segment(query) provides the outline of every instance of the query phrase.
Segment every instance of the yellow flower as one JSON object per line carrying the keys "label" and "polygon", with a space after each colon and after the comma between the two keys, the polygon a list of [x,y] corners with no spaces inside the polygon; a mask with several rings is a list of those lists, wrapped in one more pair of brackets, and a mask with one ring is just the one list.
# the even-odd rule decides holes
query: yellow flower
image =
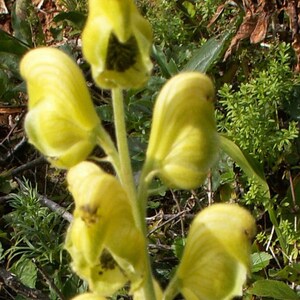
{"label": "yellow flower", "polygon": [[89,0],[89,13],[86,25],[82,34],[83,50],[84,55],[91,66],[94,79],[99,86],[103,88],[110,89],[115,87],[126,88],[137,88],[144,85],[148,79],[152,66],[149,55],[152,41],[152,32],[150,24],[141,16],[136,7],[133,0]]}
{"label": "yellow flower", "polygon": [[74,300],[106,300],[106,298],[100,296],[92,293],[83,293],[85,294],[81,294],[71,299]]}
{"label": "yellow flower", "polygon": [[176,273],[173,285],[177,290],[183,294],[186,300],[222,300],[231,299],[235,296],[242,296],[242,286],[246,279],[246,276],[250,266],[250,240],[255,236],[255,221],[248,211],[234,204],[215,204],[205,209],[197,215],[191,226],[181,262]]}
{"label": "yellow flower", "polygon": [[28,106],[29,111],[25,119],[25,130],[28,136],[29,140],[39,151],[43,153],[54,166],[64,168],[68,168],[85,159],[90,153],[94,147],[96,142],[95,138],[97,129],[100,125],[100,121],[95,111],[82,73],[74,61],[67,55],[55,48],[38,48],[27,53],[22,60],[20,67],[21,74],[26,81],[29,98]]}
{"label": "yellow flower", "polygon": [[215,123],[213,99],[214,99],[214,88],[210,79],[205,75],[195,72],[179,74],[166,83],[158,97],[154,109],[152,126],[146,158],[146,166],[162,179],[167,186],[185,189],[190,189],[198,187],[205,179],[210,168],[217,157],[219,141]]}
{"label": "yellow flower", "polygon": [[107,296],[115,292],[123,286],[127,282],[137,286],[142,282],[144,269],[143,252],[145,240],[141,232],[136,227],[131,205],[126,193],[115,177],[106,173],[94,164],[90,162],[83,162],[70,169],[67,176],[69,187],[75,202],[74,219],[69,228],[66,239],[66,248],[70,254],[73,260],[72,264],[76,273],[88,282],[92,291],[100,295]]}

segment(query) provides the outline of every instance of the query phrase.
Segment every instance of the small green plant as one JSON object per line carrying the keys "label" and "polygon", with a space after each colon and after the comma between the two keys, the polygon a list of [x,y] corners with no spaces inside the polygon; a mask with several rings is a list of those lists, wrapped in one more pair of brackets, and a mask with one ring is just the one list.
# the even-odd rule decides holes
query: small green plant
{"label": "small green plant", "polygon": [[292,143],[298,136],[298,131],[297,122],[291,120],[287,122],[283,123],[280,114],[288,104],[291,99],[294,86],[299,79],[293,78],[290,63],[291,59],[290,48],[286,43],[281,43],[277,46],[273,46],[272,52],[266,62],[262,63],[257,68],[253,69],[248,80],[236,89],[232,86],[227,84],[223,85],[219,91],[220,103],[225,114],[220,117],[219,128],[235,141],[240,147],[269,168],[279,163],[293,150]]}
{"label": "small green plant", "polygon": [[[5,260],[10,271],[17,275],[21,282],[32,288],[38,288],[43,292],[51,295],[51,299],[57,299],[56,291],[51,288],[54,286],[66,296],[72,297],[82,285],[82,281],[76,276],[70,277],[69,257],[64,254],[64,233],[68,224],[55,212],[51,212],[48,208],[41,206],[36,189],[31,186],[27,180],[20,182],[20,187],[18,192],[11,195],[12,199],[8,201],[13,210],[4,216],[4,219],[11,230],[7,239],[9,239],[11,244],[8,250],[3,251],[1,259]],[[51,280],[54,277],[52,285],[40,283],[45,281],[45,277]]]}

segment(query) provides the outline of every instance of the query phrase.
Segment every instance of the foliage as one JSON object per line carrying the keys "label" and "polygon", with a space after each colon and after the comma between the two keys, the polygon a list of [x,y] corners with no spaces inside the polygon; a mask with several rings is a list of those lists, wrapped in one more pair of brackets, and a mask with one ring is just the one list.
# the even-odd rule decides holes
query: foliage
{"label": "foliage", "polygon": [[6,262],[9,267],[10,271],[19,276],[21,282],[30,287],[35,288],[39,288],[46,293],[51,294],[51,299],[57,299],[56,292],[46,285],[41,284],[41,280],[44,276],[53,277],[53,285],[57,287],[65,296],[72,296],[75,289],[80,289],[83,283],[74,275],[70,276],[69,259],[63,250],[64,234],[67,225],[56,212],[51,212],[48,208],[41,206],[36,188],[33,188],[29,182],[25,180],[21,184],[20,188],[16,193],[12,194],[9,204],[13,211],[3,216],[6,223],[6,229],[9,233],[5,240],[10,242],[10,247],[2,253],[1,260]]}
{"label": "foliage", "polygon": [[279,162],[293,150],[292,145],[292,141],[298,137],[298,130],[296,122],[288,119],[283,121],[280,115],[284,108],[290,100],[294,87],[298,79],[293,77],[290,65],[291,57],[289,45],[283,43],[272,47],[265,62],[253,69],[247,81],[240,84],[240,86],[235,88],[231,85],[225,84],[219,91],[221,110],[224,111],[224,116],[219,125],[221,130],[227,133],[241,148],[260,161],[270,167]]}

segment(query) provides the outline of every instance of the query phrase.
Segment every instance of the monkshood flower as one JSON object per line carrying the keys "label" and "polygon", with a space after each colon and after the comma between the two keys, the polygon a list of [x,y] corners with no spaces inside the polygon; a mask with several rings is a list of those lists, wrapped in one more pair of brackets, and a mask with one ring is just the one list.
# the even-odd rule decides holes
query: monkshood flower
{"label": "monkshood flower", "polygon": [[172,288],[183,294],[186,300],[229,300],[236,296],[242,296],[242,286],[244,283],[250,267],[250,242],[255,234],[255,221],[248,211],[238,205],[232,204],[215,204],[205,209],[197,215],[192,224],[189,233],[181,262],[178,268],[172,283]]}
{"label": "monkshood flower", "polygon": [[83,51],[84,56],[91,65],[93,77],[96,83],[102,88],[109,89],[117,87],[124,88],[137,88],[144,85],[148,79],[152,66],[149,55],[152,41],[152,30],[150,24],[141,16],[136,7],[133,0],[89,0],[89,12],[87,22],[82,35]]}
{"label": "monkshood flower", "polygon": [[167,186],[184,189],[190,189],[195,188],[202,184],[206,177],[210,167],[214,164],[217,156],[219,143],[214,114],[214,87],[211,81],[206,75],[196,72],[190,72],[177,75],[167,82],[161,91],[158,97],[154,108],[153,119],[148,148],[147,151],[145,168],[161,178]]}
{"label": "monkshood flower", "polygon": [[106,173],[93,163],[89,162],[82,162],[69,170],[67,177],[70,192],[72,193],[75,202],[74,219],[69,228],[67,233],[65,246],[72,258],[72,265],[75,272],[89,283],[90,290],[102,296],[107,296],[111,295],[130,281],[133,290],[141,284],[143,279],[144,264],[142,252],[144,248],[145,241],[141,231],[137,229],[133,215],[131,204],[125,191],[115,177]]}
{"label": "monkshood flower", "polygon": [[74,165],[83,160],[90,154],[96,143],[96,132],[100,125],[100,121],[95,111],[82,73],[77,65],[68,55],[57,49],[46,47],[29,51],[24,57],[21,62],[20,71],[27,84],[27,88],[29,97],[28,106],[29,110],[25,119],[25,129],[30,143],[34,145],[54,166],[62,168],[69,168]]}

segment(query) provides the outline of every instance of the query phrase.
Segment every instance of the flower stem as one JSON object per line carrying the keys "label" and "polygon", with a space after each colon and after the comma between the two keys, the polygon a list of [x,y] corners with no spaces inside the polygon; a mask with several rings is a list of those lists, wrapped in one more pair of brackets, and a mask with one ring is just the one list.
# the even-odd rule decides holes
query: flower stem
{"label": "flower stem", "polygon": [[[131,163],[128,146],[127,137],[126,126],[125,121],[124,102],[122,90],[118,88],[114,88],[116,89],[112,89],[112,96],[114,116],[114,120],[116,136],[120,162],[121,175],[120,180],[123,186],[126,190],[131,201],[136,201],[136,194]],[[132,206],[137,206],[134,202]]]}
{"label": "flower stem", "polygon": [[[145,215],[146,213],[145,208],[140,206],[140,202],[146,203],[146,199],[138,199],[137,192],[135,187],[128,146],[126,127],[125,121],[124,104],[122,89],[116,88],[112,90],[112,98],[114,114],[114,120],[120,163],[120,180],[127,193],[130,200],[132,202],[133,212],[137,225],[140,229],[146,238],[147,229],[145,219]],[[156,300],[153,284],[150,260],[148,253],[147,242],[146,240],[144,250],[145,272],[145,279],[143,285],[143,289],[145,297],[145,300]],[[147,186],[143,186],[141,195],[143,198],[147,196]]]}

